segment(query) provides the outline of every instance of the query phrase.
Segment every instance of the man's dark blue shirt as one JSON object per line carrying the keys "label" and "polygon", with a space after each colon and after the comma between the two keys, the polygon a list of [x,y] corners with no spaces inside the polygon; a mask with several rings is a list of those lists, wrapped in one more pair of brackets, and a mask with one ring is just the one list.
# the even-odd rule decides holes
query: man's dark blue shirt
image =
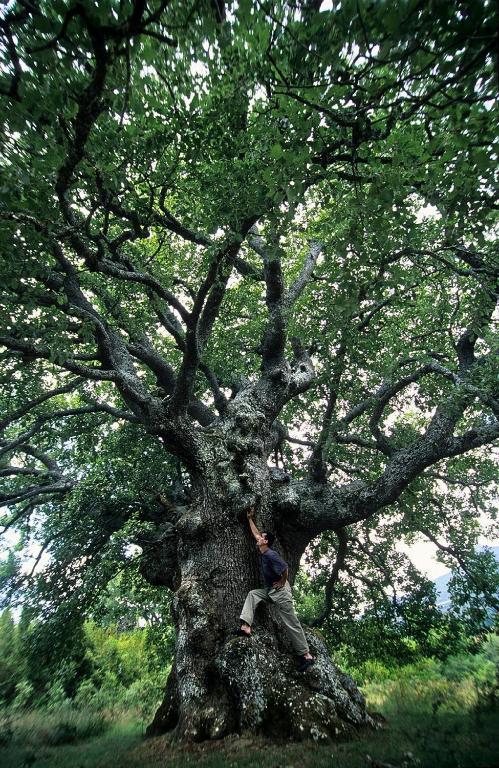
{"label": "man's dark blue shirt", "polygon": [[277,552],[269,548],[261,554],[261,561],[263,574],[265,585],[267,589],[272,589],[273,583],[279,580],[284,572],[288,567],[287,563],[283,560]]}

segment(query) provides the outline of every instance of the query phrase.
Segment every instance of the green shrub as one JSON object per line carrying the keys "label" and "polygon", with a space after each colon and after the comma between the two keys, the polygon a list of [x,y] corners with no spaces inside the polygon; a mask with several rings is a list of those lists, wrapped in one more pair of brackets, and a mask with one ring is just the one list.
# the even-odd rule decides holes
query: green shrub
{"label": "green shrub", "polygon": [[94,711],[99,711],[105,709],[109,709],[122,708],[124,699],[126,695],[126,687],[122,685],[113,673],[109,672],[102,677],[101,681],[94,688],[94,692],[92,695],[90,687],[85,690],[89,698],[87,706]]}
{"label": "green shrub", "polygon": [[389,667],[379,661],[372,660],[368,660],[351,670],[351,673],[355,680],[361,685],[369,683],[377,683],[392,679],[396,672],[396,671],[393,667]]}
{"label": "green shrub", "polygon": [[49,710],[57,711],[62,707],[71,703],[66,694],[66,692],[61,681],[57,679],[50,685],[45,698],[45,707]]}
{"label": "green shrub", "polygon": [[400,665],[388,665],[380,661],[374,660],[368,660],[356,666],[345,669],[337,658],[335,653],[334,660],[340,667],[354,678],[359,685],[364,685],[382,683],[390,681],[418,679],[416,680],[431,680],[441,677],[441,662],[431,658],[424,658],[412,663]]}
{"label": "green shrub", "polygon": [[499,635],[495,634],[490,634],[487,638],[482,647],[480,653],[482,655],[490,661],[494,663],[499,670]]}
{"label": "green shrub", "polygon": [[489,660],[483,653],[475,655],[462,655],[449,657],[443,665],[443,675],[449,680],[454,681],[458,681],[469,678],[475,682],[478,686],[487,684],[488,685],[492,684],[495,679],[496,671],[496,666],[493,661]]}
{"label": "green shrub", "polygon": [[28,680],[23,680],[16,685],[14,699],[12,703],[12,708],[15,710],[22,710],[27,708],[32,703],[34,692],[32,684]]}
{"label": "green shrub", "polygon": [[93,710],[96,709],[95,702],[99,692],[97,687],[91,679],[85,679],[80,685],[73,700],[74,706],[78,709],[89,709]]}
{"label": "green shrub", "polygon": [[393,678],[403,680],[416,680],[424,682],[441,678],[442,674],[441,671],[442,665],[440,661],[432,658],[422,658],[412,663],[401,666],[394,671]]}
{"label": "green shrub", "polygon": [[134,682],[126,691],[123,700],[124,706],[128,708],[138,708],[144,716],[151,715],[160,703],[164,692],[166,678],[155,676],[148,676]]}
{"label": "green shrub", "polygon": [[116,627],[101,627],[92,622],[87,622],[84,626],[87,648],[87,658],[93,668],[93,678],[97,683],[101,677],[103,681],[111,675],[117,688],[126,688],[142,676],[148,670],[151,654],[147,647],[147,629],[137,629],[121,633]]}

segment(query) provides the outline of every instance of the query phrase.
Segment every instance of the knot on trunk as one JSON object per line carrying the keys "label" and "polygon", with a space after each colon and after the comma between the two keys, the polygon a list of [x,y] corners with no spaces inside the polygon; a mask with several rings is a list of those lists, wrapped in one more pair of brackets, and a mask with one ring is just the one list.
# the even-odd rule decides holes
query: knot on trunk
{"label": "knot on trunk", "polygon": [[158,526],[154,530],[150,530],[137,536],[136,543],[141,547],[142,551],[139,562],[139,570],[144,579],[154,586],[165,586],[175,591],[180,582],[180,572],[177,557],[177,539],[174,527],[168,522]]}

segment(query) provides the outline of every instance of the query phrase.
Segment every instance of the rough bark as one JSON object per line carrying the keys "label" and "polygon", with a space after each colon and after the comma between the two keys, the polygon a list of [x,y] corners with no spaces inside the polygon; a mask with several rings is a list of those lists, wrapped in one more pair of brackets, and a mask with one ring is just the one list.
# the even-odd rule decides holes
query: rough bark
{"label": "rough bark", "polygon": [[[317,663],[303,674],[298,672],[296,659],[274,608],[259,606],[251,638],[232,637],[231,630],[236,627],[246,593],[260,584],[258,553],[242,516],[235,515],[229,505],[222,510],[208,493],[195,511],[192,507],[177,524],[180,579],[172,604],[177,636],[175,656],[163,702],[149,728],[148,734],[171,732],[175,739],[193,741],[221,738],[229,734],[247,731],[283,738],[324,740],[346,737],[360,727],[375,726],[375,721],[366,711],[364,699],[351,679],[333,665],[319,635],[307,629],[306,636]],[[281,541],[278,546],[291,565],[291,579],[294,578],[304,542],[299,540],[294,550]]]}

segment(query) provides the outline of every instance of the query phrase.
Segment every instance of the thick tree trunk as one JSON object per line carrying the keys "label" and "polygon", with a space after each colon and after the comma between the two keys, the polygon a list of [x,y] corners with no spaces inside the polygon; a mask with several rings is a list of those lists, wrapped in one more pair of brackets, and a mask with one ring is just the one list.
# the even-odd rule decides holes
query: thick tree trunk
{"label": "thick tree trunk", "polygon": [[[324,645],[315,633],[306,631],[311,650],[316,659],[315,666],[300,674],[289,641],[274,609],[263,605],[258,608],[251,638],[232,637],[231,630],[238,626],[241,609],[248,590],[262,586],[258,551],[248,529],[243,510],[239,516],[208,494],[201,492],[197,508],[191,507],[177,523],[179,575],[173,605],[177,636],[175,657],[164,700],[148,730],[149,735],[170,731],[175,739],[196,741],[221,738],[229,734],[247,731],[280,737],[322,740],[344,737],[360,727],[375,725],[366,710],[364,699],[351,679],[342,673],[331,663]],[[290,578],[294,578],[304,542],[291,551],[288,543],[280,549],[291,567]]]}

